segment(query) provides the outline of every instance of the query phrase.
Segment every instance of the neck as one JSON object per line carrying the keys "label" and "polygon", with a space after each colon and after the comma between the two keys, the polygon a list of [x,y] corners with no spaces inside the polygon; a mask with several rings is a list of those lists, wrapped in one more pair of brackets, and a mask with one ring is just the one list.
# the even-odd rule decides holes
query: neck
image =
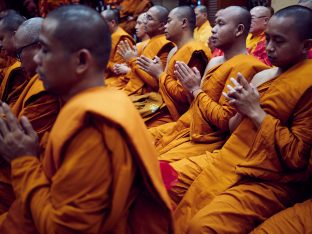
{"label": "neck", "polygon": [[140,37],[141,41],[143,41],[150,39],[148,38],[150,37],[146,34],[145,33],[142,37],[141,39]]}
{"label": "neck", "polygon": [[246,47],[246,41],[245,41],[240,40],[235,43],[232,44],[229,48],[223,49],[224,55],[225,60],[228,60],[237,55],[242,54],[246,54],[248,53]]}
{"label": "neck", "polygon": [[[76,84],[66,95],[62,95],[62,97],[61,97],[64,102],[66,102],[79,93],[91,88],[100,87],[104,87],[104,84],[103,73],[96,73],[98,74],[94,74],[94,76],[86,77],[82,78],[81,81]],[[92,77],[94,79],[88,79]]]}
{"label": "neck", "polygon": [[118,27],[119,26],[115,26],[112,30],[112,33],[115,33],[117,31]]}
{"label": "neck", "polygon": [[208,20],[206,20],[204,21],[197,26],[199,28]]}
{"label": "neck", "polygon": [[179,50],[183,45],[184,45],[192,40],[193,40],[193,35],[191,33],[185,32],[184,34],[180,35],[180,37],[178,41],[173,41],[176,45]]}

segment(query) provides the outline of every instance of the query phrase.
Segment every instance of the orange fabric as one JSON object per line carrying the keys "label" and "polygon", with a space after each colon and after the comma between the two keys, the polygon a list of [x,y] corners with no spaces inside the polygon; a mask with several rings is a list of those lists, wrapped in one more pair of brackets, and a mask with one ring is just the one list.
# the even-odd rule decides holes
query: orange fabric
{"label": "orange fabric", "polygon": [[135,44],[134,43],[133,38],[126,32],[120,27],[118,27],[116,31],[112,34],[112,46],[109,60],[106,71],[105,77],[105,81],[106,85],[110,86],[114,86],[113,83],[116,82],[116,79],[121,78],[120,82],[122,82],[122,85],[126,85],[124,84],[129,80],[123,80],[121,76],[116,75],[113,71],[113,68],[115,64],[119,64],[126,63],[122,57],[122,56],[117,53],[118,45],[121,41],[126,41],[131,45]]}
{"label": "orange fabric", "polygon": [[311,177],[311,171],[308,165],[311,154],[312,130],[312,79],[305,79],[312,76],[311,66],[312,60],[305,60],[294,66],[276,78],[259,100],[267,115],[258,130],[251,120],[245,117],[221,149],[207,154],[205,158],[206,163],[192,182],[184,196],[180,192],[179,196],[183,198],[175,211],[175,219],[177,223],[177,233],[206,233],[210,230],[217,233],[232,232],[250,232],[256,224],[262,222],[269,217],[302,199],[303,192],[298,188]]}
{"label": "orange fabric", "polygon": [[[147,73],[141,69],[139,67],[136,62],[136,58],[134,58],[129,61],[129,66],[132,70],[130,75],[130,79],[126,86],[123,90],[129,95],[141,95],[153,91],[158,91],[158,81]],[[167,59],[168,54],[174,46],[172,42],[168,41],[164,35],[157,35],[149,40],[147,44],[142,51],[142,55],[152,59],[156,56],[158,56],[162,62],[163,66],[165,66]]]}
{"label": "orange fabric", "polygon": [[211,29],[212,31],[212,28],[208,20],[205,23],[200,26],[200,28],[196,27],[194,30],[194,38],[196,41],[200,41],[200,42],[204,43],[204,45],[208,47],[208,40],[209,38],[212,34]]}
{"label": "orange fabric", "polygon": [[6,71],[10,66],[16,62],[16,59],[15,59],[11,57],[6,55],[3,51],[4,50],[0,50],[0,83],[1,83],[5,75]]}
{"label": "orange fabric", "polygon": [[40,15],[43,17],[46,17],[49,12],[63,5],[66,5],[71,3],[73,1],[69,0],[39,0],[38,4],[39,8]]}
{"label": "orange fabric", "polygon": [[311,232],[312,228],[311,217],[312,219],[312,198],[302,203],[297,204],[292,207],[282,211],[271,217],[262,224],[257,228],[250,233],[254,234],[269,233],[271,234],[288,233],[307,233]]}
{"label": "orange fabric", "polygon": [[12,107],[25,87],[27,85],[28,81],[25,75],[20,66],[22,65],[19,63],[21,62],[17,61],[7,69],[4,77],[1,84],[0,95],[0,97],[1,101],[5,102]]}
{"label": "orange fabric", "polygon": [[269,66],[272,66],[268,58],[266,51],[266,41],[265,34],[264,32],[256,36],[254,36],[250,33],[247,38],[246,42],[246,46],[248,50],[249,54],[253,55],[254,56]]}
{"label": "orange fabric", "polygon": [[238,72],[243,74],[247,80],[251,80],[254,75],[268,67],[261,62],[250,55],[245,55],[241,54],[234,57],[220,65],[211,68],[206,74],[202,83],[202,92],[197,95],[190,108],[185,114],[180,117],[175,125],[170,125],[159,137],[157,128],[149,131],[156,136],[155,142],[156,148],[159,153],[159,159],[169,161],[175,161],[187,157],[198,155],[208,151],[212,151],[219,148],[223,145],[229,134],[228,129],[228,123],[230,118],[235,114],[235,110],[231,107],[221,93],[227,90],[226,85],[231,83],[230,80],[231,77],[236,77]]}
{"label": "orange fabric", "polygon": [[206,66],[211,56],[210,50],[200,42],[197,42],[192,40],[181,47],[169,60],[165,70],[161,75],[159,79],[159,90],[173,120],[177,120],[182,114],[188,110],[189,106],[189,101],[187,97],[187,94],[181,84],[177,79],[174,74],[175,66],[176,61],[181,61],[185,62],[188,66],[192,67],[196,67],[200,72],[202,76]]}
{"label": "orange fabric", "polygon": [[[13,227],[12,223],[24,224],[32,217],[33,224],[26,226],[25,229],[35,225],[39,233],[173,233],[173,226],[170,208],[170,202],[162,181],[159,166],[155,152],[140,116],[126,95],[119,91],[107,88],[99,87],[87,90],[70,99],[62,109],[52,129],[42,164],[34,156],[25,156],[12,161],[12,178],[15,192],[18,198],[19,205],[12,208],[0,230],[1,233],[21,233],[24,227]],[[22,213],[24,217],[15,220],[15,212],[19,217],[18,211]]]}
{"label": "orange fabric", "polygon": [[[12,108],[13,114],[19,118],[22,116],[26,116],[29,120],[41,140],[43,135],[51,129],[59,111],[60,107],[60,101],[56,98],[46,93],[42,84],[37,75],[35,75],[28,83]],[[0,214],[1,214],[8,210],[8,209],[14,200],[15,196],[11,184],[11,178],[10,165],[6,162],[1,160],[0,175],[0,187],[2,187],[0,194]],[[40,150],[43,151],[45,147],[45,143],[43,140],[42,142]]]}

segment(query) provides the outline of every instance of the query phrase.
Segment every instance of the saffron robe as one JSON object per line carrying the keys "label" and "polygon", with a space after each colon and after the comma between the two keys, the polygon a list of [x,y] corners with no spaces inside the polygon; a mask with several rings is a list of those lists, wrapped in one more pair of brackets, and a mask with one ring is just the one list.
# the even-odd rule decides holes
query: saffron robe
{"label": "saffron robe", "polygon": [[254,56],[269,66],[272,66],[268,58],[266,51],[266,40],[264,32],[256,36],[253,36],[250,32],[246,40],[246,46],[248,50],[249,54],[253,55]]}
{"label": "saffron robe", "polygon": [[[123,90],[129,95],[142,95],[154,91],[158,92],[158,81],[153,77],[146,72],[141,69],[137,63],[137,58],[131,58],[128,64],[132,71],[130,75],[130,79],[129,81]],[[172,42],[168,41],[165,36],[163,34],[152,37],[143,49],[141,54],[151,59],[158,55],[162,63],[164,67],[165,66],[167,59],[168,54],[174,46]]]}
{"label": "saffron robe", "polygon": [[280,212],[276,214],[268,219],[261,225],[251,232],[253,234],[261,234],[268,233],[272,234],[287,233],[307,233],[311,232],[312,228],[311,217],[312,219],[312,198],[302,203],[295,204],[294,206]]}
{"label": "saffron robe", "polygon": [[0,100],[4,102],[5,102],[12,107],[14,105],[18,98],[21,93],[26,86],[29,80],[27,78],[22,70],[20,61],[17,61],[9,67],[6,71],[5,75],[2,81],[0,89]]}
{"label": "saffron robe", "polygon": [[254,227],[273,215],[300,200],[303,193],[300,187],[306,183],[311,175],[309,164],[312,141],[312,79],[306,79],[312,75],[311,67],[312,61],[304,60],[286,71],[276,78],[260,99],[261,106],[267,114],[258,130],[250,119],[246,117],[241,122],[221,149],[213,152],[206,154],[205,163],[187,190],[180,203],[175,211],[175,219],[177,223],[177,233],[208,233],[209,231],[218,233],[233,232],[241,233],[251,231]]}
{"label": "saffron robe", "polygon": [[[13,114],[19,118],[22,116],[26,116],[28,118],[34,129],[37,133],[40,141],[45,133],[50,131],[56,119],[58,113],[60,109],[60,101],[46,92],[41,81],[39,79],[38,75],[35,75],[28,83],[12,108]],[[3,187],[0,191],[0,215],[7,211],[10,206],[15,199],[15,195],[12,188],[11,182],[11,178],[10,165],[0,157],[0,187]],[[44,151],[46,142],[42,139],[40,149],[42,153]]]}
{"label": "saffron robe", "polygon": [[0,229],[0,233],[34,233],[29,231],[34,225],[39,233],[136,233],[140,234],[153,233],[173,233],[173,223],[169,199],[162,181],[156,154],[144,124],[137,111],[123,92],[103,87],[96,87],[84,91],[71,98],[63,107],[52,129],[42,163],[35,157],[27,155],[14,160],[12,164],[12,179],[18,202],[16,206],[12,206],[5,221]]}
{"label": "saffron robe", "polygon": [[212,34],[211,30],[212,30],[211,26],[208,20],[198,28],[197,26],[194,30],[194,39],[203,43],[208,47],[208,40],[209,38]]}
{"label": "saffron robe", "polygon": [[194,100],[189,110],[179,118],[176,124],[163,125],[158,128],[151,128],[150,133],[154,136],[156,149],[160,155],[159,159],[170,162],[176,161],[184,158],[202,154],[207,151],[212,151],[219,148],[223,145],[229,134],[228,124],[229,120],[235,113],[235,109],[228,104],[227,100],[223,97],[222,92],[227,90],[226,85],[231,83],[230,80],[231,77],[236,77],[238,72],[242,73],[249,82],[256,73],[269,68],[257,59],[250,55],[246,55],[240,54],[221,64],[213,67],[207,72],[202,82],[202,91]]}

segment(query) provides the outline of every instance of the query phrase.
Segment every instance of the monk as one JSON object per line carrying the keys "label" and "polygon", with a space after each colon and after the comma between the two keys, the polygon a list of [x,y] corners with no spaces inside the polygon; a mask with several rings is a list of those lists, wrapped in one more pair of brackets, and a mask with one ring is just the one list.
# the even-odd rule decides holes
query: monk
{"label": "monk", "polygon": [[[147,11],[147,19],[145,23],[145,30],[148,35],[151,38],[143,49],[141,55],[142,55],[153,60],[156,55],[160,60],[162,65],[165,66],[169,51],[174,47],[173,43],[166,39],[164,32],[164,27],[166,23],[169,12],[165,7],[159,5],[155,5]],[[140,68],[137,62],[138,55],[137,51],[126,42],[122,42],[119,46],[120,53],[126,61],[132,72],[129,81],[123,90],[129,95],[140,95],[148,93],[152,91],[158,91],[159,86],[157,81],[149,74]]]}
{"label": "monk", "polygon": [[271,65],[266,52],[265,45],[266,41],[264,32],[267,26],[267,24],[271,16],[271,12],[269,8],[262,6],[256,6],[250,10],[251,16],[252,17],[250,31],[246,41],[248,52],[252,55],[256,57],[266,64],[270,66]]}
{"label": "monk", "polygon": [[[114,68],[116,64],[120,64],[125,63],[124,59],[117,53],[117,49],[120,42],[125,40],[131,45],[135,44],[134,43],[133,38],[125,31],[120,27],[118,25],[118,14],[116,10],[112,10],[108,9],[109,10],[106,10],[101,13],[105,20],[106,20],[112,35],[112,48],[109,61],[105,75],[106,83],[109,87],[112,82],[112,87],[117,78],[118,80],[118,76],[119,75],[114,72]],[[119,82],[121,86],[129,80],[127,80],[121,79]],[[107,42],[102,42],[105,43]]]}
{"label": "monk", "polygon": [[226,100],[222,95],[222,91],[226,90],[231,77],[236,77],[238,71],[243,72],[249,81],[254,75],[260,71],[269,68],[252,55],[247,55],[247,51],[245,41],[249,30],[250,20],[250,13],[241,7],[228,7],[220,12],[216,20],[216,26],[212,29],[213,37],[212,35],[214,46],[224,51],[224,56],[216,57],[210,60],[206,69],[206,74],[202,77],[197,69],[193,69],[181,62],[176,62],[176,71],[175,75],[193,100],[190,109],[178,119],[175,124],[170,123],[149,130],[154,137],[156,149],[159,153],[159,159],[171,162],[202,154],[207,151],[212,151],[221,147],[229,135],[228,121],[236,112],[234,108],[230,106]]}
{"label": "monk", "polygon": [[1,104],[0,111],[7,119],[0,119],[1,133],[6,132],[0,140],[0,152],[4,159],[11,163],[12,171],[12,180],[17,200],[11,207],[0,228],[0,233],[140,233],[174,233],[169,199],[163,186],[155,151],[141,118],[126,95],[120,91],[104,87],[102,75],[109,58],[111,41],[108,27],[100,14],[90,8],[80,5],[75,6],[64,6],[53,11],[45,18],[40,35],[41,48],[34,58],[38,66],[37,70],[46,90],[52,94],[60,96],[66,102],[51,130],[43,160],[38,161],[38,138],[27,117],[23,116],[19,121],[14,117],[7,104]]}
{"label": "monk", "polygon": [[[12,106],[13,106],[17,99],[28,82],[27,78],[22,70],[20,66],[20,62],[15,59],[14,63],[9,66],[6,70],[1,84],[0,95],[0,100],[5,102]],[[25,20],[25,18],[15,12],[10,12],[4,16],[0,22],[0,38],[3,50],[5,50],[6,55],[12,58],[15,58],[15,54],[16,50],[15,49],[13,37],[14,33],[17,29]]]}
{"label": "monk", "polygon": [[[141,54],[143,49],[146,45],[148,43],[149,37],[146,33],[144,28],[144,24],[146,20],[146,13],[143,13],[138,17],[137,22],[135,27],[136,31],[136,35],[139,42],[135,44],[135,48],[139,56]],[[125,85],[129,79],[126,78],[131,76],[131,68],[125,63],[121,63],[123,64],[115,64],[113,68],[114,73],[118,75],[118,76],[117,80],[112,83],[110,83],[110,86],[113,86],[117,88],[124,88]],[[117,52],[118,54],[118,50],[117,48]]]}
{"label": "monk", "polygon": [[[312,9],[312,0],[299,0],[298,3],[298,4],[309,8]],[[308,58],[311,59],[312,59],[312,49],[310,49],[308,54]]]}
{"label": "monk", "polygon": [[177,233],[247,233],[269,217],[301,200],[305,197],[304,190],[311,175],[311,171],[308,166],[311,155],[312,131],[312,79],[311,60],[305,58],[312,44],[312,11],[307,8],[295,5],[280,10],[270,19],[266,32],[268,57],[273,65],[278,67],[281,72],[274,75],[270,69],[266,80],[262,80],[259,89],[266,85],[267,81],[274,79],[260,98],[256,86],[247,82],[242,75],[238,75],[238,81],[233,80],[233,86],[229,85],[229,90],[226,95],[229,99],[230,105],[234,107],[242,117],[230,137],[221,149],[205,155],[191,158],[189,168],[193,168],[192,175],[184,176],[180,173],[176,193],[183,198],[176,209],[174,214],[177,225]]}
{"label": "monk", "polygon": [[[60,103],[58,99],[52,96],[45,91],[41,82],[36,74],[36,64],[33,60],[33,56],[40,49],[39,40],[39,34],[43,19],[41,18],[33,18],[21,24],[15,34],[14,39],[17,55],[21,63],[21,67],[29,80],[28,83],[12,108],[12,112],[16,117],[21,118],[21,116],[26,116],[29,120],[37,133],[40,140],[44,134],[50,130],[55,120],[60,108]],[[10,207],[11,203],[15,196],[11,187],[10,170],[10,165],[2,161],[0,171],[0,184],[2,188],[0,194],[0,214],[4,213]],[[44,151],[45,141],[42,141],[40,150]]]}
{"label": "monk", "polygon": [[211,35],[212,35],[211,30],[212,28],[208,20],[207,8],[203,5],[202,5],[195,7],[194,12],[195,10],[196,20],[196,27],[194,30],[194,39],[203,43],[207,46],[208,40]]}
{"label": "monk", "polygon": [[194,41],[193,34],[196,19],[193,9],[187,6],[183,6],[172,9],[169,14],[167,22],[165,26],[165,32],[166,38],[174,43],[177,46],[170,51],[166,66],[163,70],[160,59],[157,57],[153,60],[144,56],[138,57],[138,65],[156,79],[159,83],[159,92],[165,104],[160,110],[154,111],[154,117],[148,117],[146,123],[148,127],[153,127],[167,122],[171,122],[178,119],[182,114],[188,110],[190,104],[189,101],[189,95],[174,75],[175,61],[182,61],[192,67],[196,67],[200,72],[202,76],[206,66],[211,55],[210,51],[202,42]]}
{"label": "monk", "polygon": [[311,232],[312,228],[311,220],[312,206],[312,198],[304,202],[296,204],[292,207],[282,211],[273,216],[268,219],[262,224],[250,233],[256,234],[265,233],[275,234],[282,233],[307,233]]}

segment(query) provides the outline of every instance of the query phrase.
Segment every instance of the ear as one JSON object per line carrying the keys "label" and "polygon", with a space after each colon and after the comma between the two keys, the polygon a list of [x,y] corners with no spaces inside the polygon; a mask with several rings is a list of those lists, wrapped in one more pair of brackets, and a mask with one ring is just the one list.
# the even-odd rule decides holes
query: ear
{"label": "ear", "polygon": [[303,52],[304,54],[308,54],[309,51],[312,47],[312,39],[308,39],[304,41],[303,46]]}
{"label": "ear", "polygon": [[239,24],[237,27],[235,35],[237,37],[241,36],[244,32],[245,28],[246,27],[242,24]]}
{"label": "ear", "polygon": [[166,22],[161,22],[159,28],[160,31],[164,31],[164,27],[166,24]]}
{"label": "ear", "polygon": [[90,66],[92,61],[92,56],[89,50],[85,49],[82,49],[76,52],[76,62],[75,60],[76,66],[76,72],[77,74],[81,74],[85,72]]}
{"label": "ear", "polygon": [[186,18],[183,18],[182,21],[182,28],[183,28],[187,27],[188,21]]}

